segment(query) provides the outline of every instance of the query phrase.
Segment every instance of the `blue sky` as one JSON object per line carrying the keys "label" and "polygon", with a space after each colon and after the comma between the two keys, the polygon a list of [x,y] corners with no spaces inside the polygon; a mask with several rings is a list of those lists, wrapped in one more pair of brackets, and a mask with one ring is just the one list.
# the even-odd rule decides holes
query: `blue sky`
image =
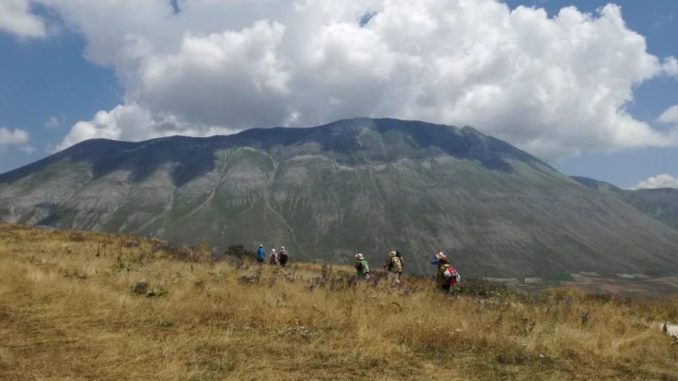
{"label": "blue sky", "polygon": [[[569,105],[586,108],[577,101],[577,89],[564,93],[548,93],[547,105],[570,96],[554,109],[531,102],[512,104],[510,100],[535,87],[516,89],[509,75],[495,74],[515,59],[540,60],[530,41],[516,37],[517,49],[490,58],[488,65],[495,73],[473,72],[471,67],[455,66],[458,61],[484,59],[491,49],[468,54],[450,53],[451,31],[468,32],[471,26],[450,25],[439,35],[421,35],[429,46],[392,26],[408,31],[409,22],[417,33],[422,29],[418,19],[399,16],[398,9],[382,9],[379,0],[360,2],[373,7],[364,9],[341,4],[293,12],[286,8],[209,6],[204,3],[157,1],[143,9],[126,0],[115,6],[82,5],[68,0],[9,0],[10,5],[0,11],[18,22],[4,26],[0,16],[0,128],[5,129],[5,143],[0,142],[0,173],[29,163],[89,136],[134,140],[179,133],[199,136],[233,132],[250,126],[309,125],[349,116],[391,116],[478,126],[480,130],[505,139],[541,157],[566,174],[588,176],[626,187],[662,173],[678,177],[678,149],[669,134],[673,125],[656,121],[662,113],[678,102],[678,80],[670,68],[668,57],[678,57],[678,2],[661,0],[615,1],[621,8],[625,30],[604,25],[602,21],[615,20],[614,10],[600,11],[608,2],[595,0],[577,1],[548,0],[506,1],[512,10],[520,5],[545,9],[553,25],[562,7],[574,6],[593,20],[559,25],[563,35],[539,39],[541,52],[585,27],[599,28],[588,45],[592,65],[611,65],[612,76],[581,90],[582,97],[594,96],[598,90],[622,93],[628,88],[633,99],[625,101],[611,98],[601,103],[600,114],[628,110],[610,119],[600,118],[601,128],[588,136],[586,131],[598,128],[597,115],[581,118],[582,111],[568,110]],[[443,8],[469,18],[478,16],[492,28],[493,17],[508,19],[519,37],[523,24],[539,19],[535,12],[509,15],[490,4],[479,9],[464,9],[454,0],[432,0],[416,12],[434,20]],[[634,44],[614,46],[621,62],[628,62],[629,74],[616,62],[597,57],[597,50],[633,35],[632,30],[645,38],[646,52]],[[236,59],[216,69],[204,57],[223,59],[223,51],[242,56],[243,66]],[[297,36],[295,27],[300,24],[324,37],[321,41]],[[487,112],[486,94],[507,94],[496,106],[497,113]],[[580,73],[585,62],[571,62],[558,67],[559,72]],[[606,134],[614,134],[616,122],[628,126],[629,133],[606,142]],[[426,90],[433,96],[420,95],[415,101],[400,94]],[[322,43],[314,51],[303,57],[300,49]],[[539,66],[541,71],[561,63],[546,61]],[[646,68],[649,56],[657,58],[656,68]],[[446,65],[422,67],[417,59]],[[549,117],[524,117],[513,109]],[[456,43],[483,37],[474,32]],[[485,44],[484,40],[464,48],[471,51]],[[524,77],[539,81],[539,70]],[[599,35],[608,36],[610,44],[596,40]],[[365,90],[355,91],[355,85],[370,84]],[[486,75],[473,84],[468,78]],[[464,90],[451,95],[450,86]],[[409,82],[400,79],[417,76],[428,73]],[[367,11],[376,14],[365,23]],[[354,17],[358,25],[344,25]],[[374,55],[359,56],[361,49]],[[519,65],[506,71],[521,72]],[[432,53],[419,53],[422,46]],[[539,28],[544,22],[524,28]]]}
{"label": "blue sky", "polygon": [[[19,41],[9,35],[0,33],[0,49],[3,53],[0,62],[0,125],[9,128],[19,128],[29,131],[31,138],[30,144],[36,147],[35,153],[29,154],[16,150],[9,151],[2,156],[0,170],[7,170],[45,156],[64,137],[69,127],[78,121],[88,119],[98,110],[111,108],[120,102],[123,94],[112,70],[92,64],[83,58],[83,41],[77,34],[65,32],[47,40],[29,41]],[[55,123],[46,123],[51,118],[55,118]]]}

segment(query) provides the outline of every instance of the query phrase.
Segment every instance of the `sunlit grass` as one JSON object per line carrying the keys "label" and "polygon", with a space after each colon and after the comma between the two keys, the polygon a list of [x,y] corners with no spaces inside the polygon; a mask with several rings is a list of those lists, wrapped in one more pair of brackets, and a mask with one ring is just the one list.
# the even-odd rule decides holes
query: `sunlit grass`
{"label": "sunlit grass", "polygon": [[210,261],[206,249],[170,256],[161,242],[136,238],[89,233],[62,232],[0,225],[0,379],[14,380],[55,379],[156,379],[160,380],[285,379],[508,379],[515,380],[556,379],[678,379],[678,344],[651,324],[657,321],[678,320],[678,305],[668,302],[613,299],[586,294],[575,289],[557,289],[538,296],[524,296],[499,288],[485,292],[488,285],[470,283],[460,294],[450,297],[436,292],[428,279],[407,277],[398,291],[381,284],[351,283],[351,267],[295,264],[285,269],[256,265],[235,260]]}

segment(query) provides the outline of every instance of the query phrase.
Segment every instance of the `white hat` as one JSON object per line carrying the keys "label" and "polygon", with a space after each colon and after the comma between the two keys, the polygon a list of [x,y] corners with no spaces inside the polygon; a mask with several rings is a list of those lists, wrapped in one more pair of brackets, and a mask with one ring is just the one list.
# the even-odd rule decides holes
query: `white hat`
{"label": "white hat", "polygon": [[447,257],[442,251],[436,254],[436,258],[440,260],[441,259],[446,259]]}
{"label": "white hat", "polygon": [[354,256],[357,259],[363,259],[364,257],[362,253],[359,253]]}
{"label": "white hat", "polygon": [[283,246],[281,246],[281,250],[285,250],[285,247]]}

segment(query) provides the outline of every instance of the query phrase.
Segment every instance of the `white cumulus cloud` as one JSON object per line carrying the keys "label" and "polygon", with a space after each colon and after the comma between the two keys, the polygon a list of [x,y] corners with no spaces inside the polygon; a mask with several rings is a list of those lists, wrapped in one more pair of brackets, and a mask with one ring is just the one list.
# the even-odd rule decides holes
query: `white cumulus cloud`
{"label": "white cumulus cloud", "polygon": [[659,116],[658,120],[662,123],[669,124],[678,125],[678,105],[673,105],[666,110]]}
{"label": "white cumulus cloud", "polygon": [[27,153],[32,153],[36,150],[29,144],[30,138],[29,134],[26,130],[16,129],[11,130],[4,127],[0,127],[0,153],[3,153],[9,146],[14,146]]}
{"label": "white cumulus cloud", "polygon": [[630,189],[647,189],[670,188],[678,188],[678,179],[669,174],[659,174],[661,175],[654,176],[640,182]]}
{"label": "white cumulus cloud", "polygon": [[60,144],[51,150],[62,150],[84,140],[99,138],[118,140],[137,141],[154,137],[179,135],[200,136],[209,136],[223,134],[229,134],[230,130],[217,126],[205,126],[195,129],[190,125],[185,125],[170,116],[155,117],[146,110],[135,104],[117,106],[109,112],[105,111],[98,111],[91,121],[81,121],[75,124]]}
{"label": "white cumulus cloud", "polygon": [[0,32],[4,32],[12,34],[22,38],[38,38],[47,36],[47,29],[44,20],[37,16],[31,13],[29,0],[2,0],[0,3]]}
{"label": "white cumulus cloud", "polygon": [[0,130],[0,145],[4,146],[13,145],[21,145],[25,144],[29,142],[29,135],[27,131],[19,129],[12,130],[2,127]]}
{"label": "white cumulus cloud", "polygon": [[627,113],[626,107],[633,99],[633,88],[654,77],[678,75],[678,65],[673,57],[660,58],[648,53],[644,37],[626,27],[620,6],[608,5],[591,15],[568,6],[551,18],[543,9],[523,7],[512,9],[497,0],[299,0],[294,2],[279,0],[243,1],[193,0],[179,3],[182,11],[175,15],[168,0],[133,1],[35,0],[57,12],[67,25],[83,34],[86,42],[86,57],[97,64],[113,67],[125,91],[125,103],[109,111],[99,112],[92,120],[76,123],[61,144],[62,148],[87,138],[143,139],[172,133],[204,135],[215,132],[231,132],[246,128],[282,125],[313,125],[356,116],[386,116],[460,125],[471,125],[547,159],[587,152],[678,144],[678,134],[675,130],[661,131]]}

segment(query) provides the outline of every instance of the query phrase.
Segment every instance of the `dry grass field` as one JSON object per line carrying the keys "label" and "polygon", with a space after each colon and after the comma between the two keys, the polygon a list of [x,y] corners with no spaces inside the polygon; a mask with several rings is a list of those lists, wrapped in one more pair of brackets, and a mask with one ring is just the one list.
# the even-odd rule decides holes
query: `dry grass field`
{"label": "dry grass field", "polygon": [[0,380],[385,380],[402,379],[425,380],[678,380],[678,343],[651,324],[658,321],[678,321],[678,304],[668,301],[630,300],[598,296],[570,288],[556,289],[530,297],[471,281],[454,297],[432,291],[431,280],[410,278],[396,291],[383,284],[350,284],[351,268],[300,264],[285,269],[241,263],[235,260],[211,261],[205,249],[185,254],[158,241],[104,234],[68,232],[0,225]]}

